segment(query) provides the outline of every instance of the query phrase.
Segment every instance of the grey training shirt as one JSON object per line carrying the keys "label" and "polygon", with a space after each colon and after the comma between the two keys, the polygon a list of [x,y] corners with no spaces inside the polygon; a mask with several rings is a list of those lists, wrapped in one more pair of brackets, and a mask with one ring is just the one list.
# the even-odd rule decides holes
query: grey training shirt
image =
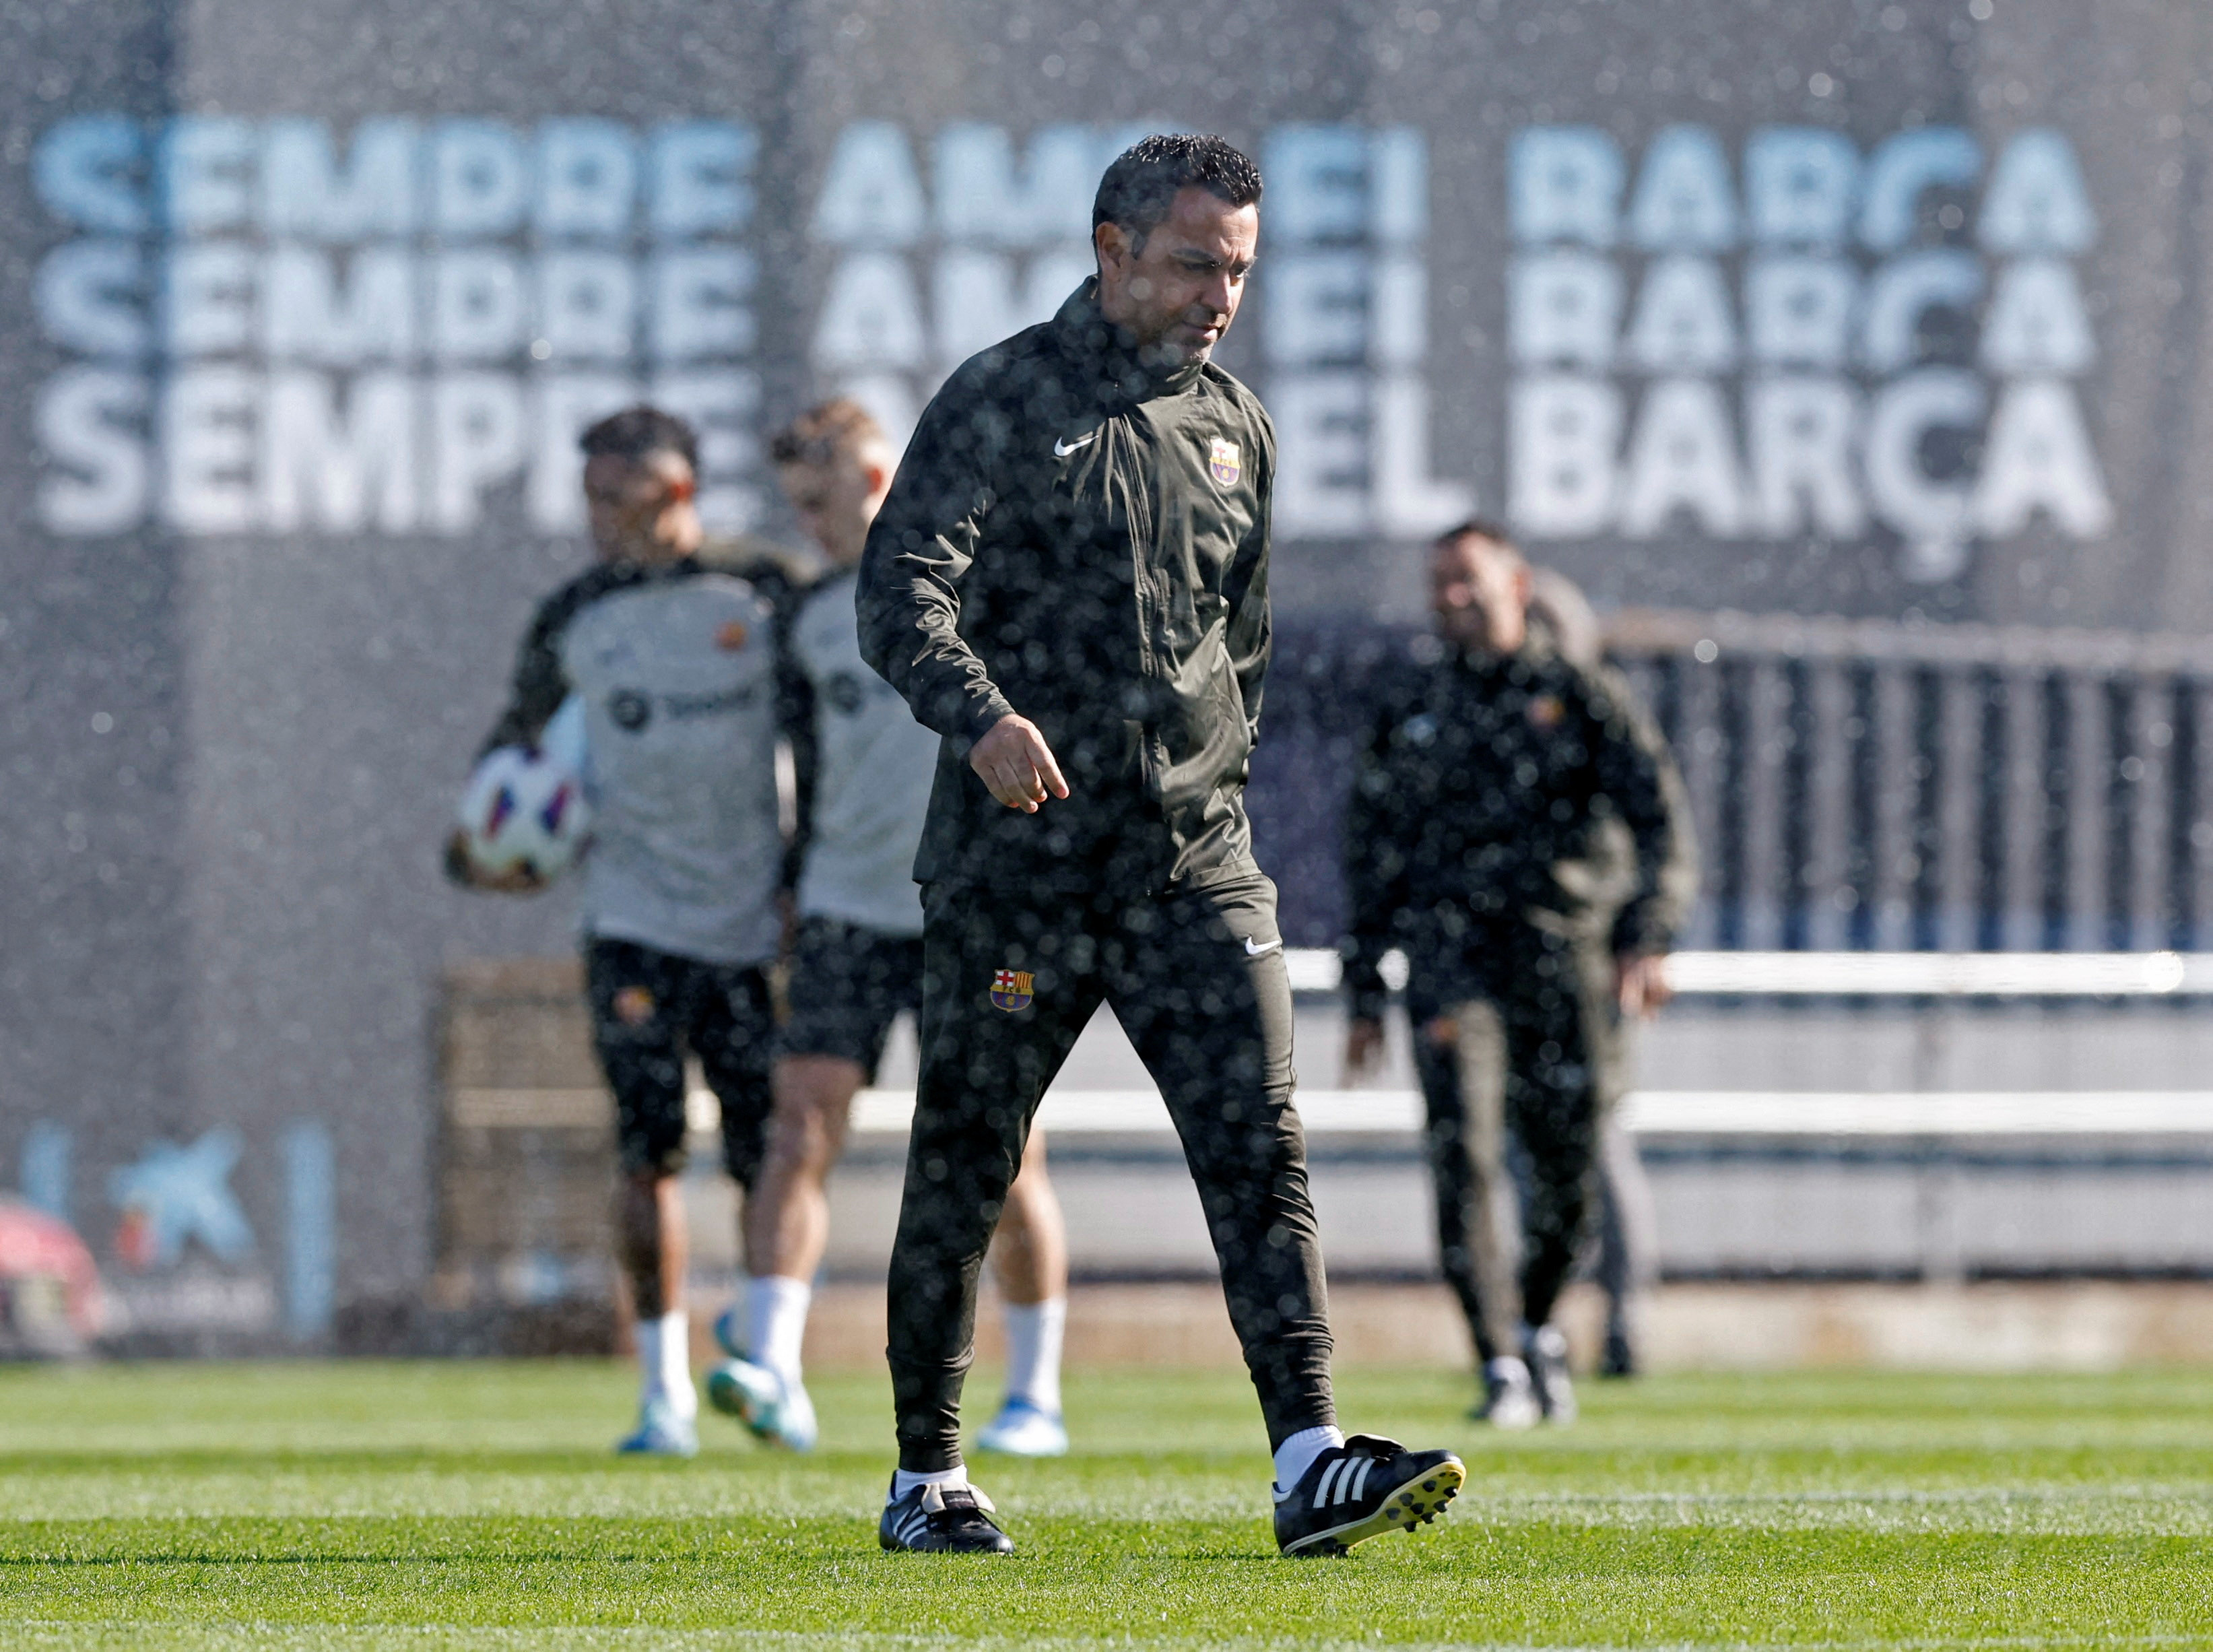
{"label": "grey training shirt", "polygon": [[664,569],[603,564],[571,582],[542,605],[521,650],[513,698],[490,743],[532,743],[569,692],[582,698],[593,781],[593,844],[582,863],[582,929],[589,936],[631,942],[710,964],[758,964],[776,955],[781,932],[775,901],[783,869],[775,756],[779,709],[775,611],[750,582],[686,560]]}
{"label": "grey training shirt", "polygon": [[912,937],[923,932],[923,910],[912,875],[938,757],[941,738],[917,722],[900,695],[865,664],[860,654],[856,610],[857,570],[846,570],[825,579],[806,598],[794,625],[793,649],[798,668],[811,685],[815,708],[816,763],[811,836],[797,889],[801,915],[832,917],[888,935]]}

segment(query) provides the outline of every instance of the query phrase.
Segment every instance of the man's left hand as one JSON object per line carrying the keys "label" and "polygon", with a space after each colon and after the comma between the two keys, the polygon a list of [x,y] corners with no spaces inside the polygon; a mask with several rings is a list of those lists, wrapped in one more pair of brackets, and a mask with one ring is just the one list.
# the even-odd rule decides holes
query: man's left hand
{"label": "man's left hand", "polygon": [[477,866],[470,854],[466,832],[457,828],[448,837],[443,856],[447,875],[451,881],[464,887],[495,893],[526,895],[538,893],[547,887],[547,881],[526,866],[503,872],[489,872]]}
{"label": "man's left hand", "polygon": [[1624,954],[1616,958],[1616,994],[1623,1015],[1637,1018],[1649,1018],[1673,996],[1666,977],[1666,954]]}

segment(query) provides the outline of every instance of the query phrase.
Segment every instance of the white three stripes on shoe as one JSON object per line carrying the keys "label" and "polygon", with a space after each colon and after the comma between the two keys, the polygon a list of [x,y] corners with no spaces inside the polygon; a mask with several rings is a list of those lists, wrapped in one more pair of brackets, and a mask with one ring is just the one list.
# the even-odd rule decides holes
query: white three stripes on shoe
{"label": "white three stripes on shoe", "polygon": [[1358,1498],[1375,1460],[1363,1456],[1341,1459],[1326,1470],[1317,1488],[1312,1506],[1316,1509]]}
{"label": "white three stripes on shoe", "polygon": [[1318,1485],[1312,1506],[1318,1509],[1329,1504],[1332,1485],[1345,1465],[1346,1460],[1341,1459],[1327,1466]]}

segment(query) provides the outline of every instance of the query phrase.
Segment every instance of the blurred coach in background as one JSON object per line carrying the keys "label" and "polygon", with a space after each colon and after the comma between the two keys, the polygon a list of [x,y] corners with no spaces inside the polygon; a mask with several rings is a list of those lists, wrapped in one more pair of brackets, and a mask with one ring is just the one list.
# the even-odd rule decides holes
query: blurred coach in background
{"label": "blurred coach in background", "polygon": [[[1395,947],[1409,959],[1408,1003],[1423,1076],[1443,1267],[1461,1299],[1484,1370],[1479,1415],[1505,1427],[1575,1416],[1563,1336],[1550,1322],[1583,1230],[1602,1120],[1620,1092],[1619,1018],[1651,1013],[1667,996],[1661,966],[1696,881],[1687,812],[1665,749],[1613,674],[1568,658],[1547,628],[1532,625],[1533,572],[1502,528],[1472,521],[1442,536],[1431,552],[1431,597],[1440,649],[1387,688],[1360,751],[1345,838],[1353,927],[1344,946],[1351,1014],[1345,1066],[1353,1076],[1374,1066],[1382,1047],[1381,959]],[[1503,1153],[1509,1131],[1528,1155],[1518,1279],[1502,1225],[1515,1200]]]}

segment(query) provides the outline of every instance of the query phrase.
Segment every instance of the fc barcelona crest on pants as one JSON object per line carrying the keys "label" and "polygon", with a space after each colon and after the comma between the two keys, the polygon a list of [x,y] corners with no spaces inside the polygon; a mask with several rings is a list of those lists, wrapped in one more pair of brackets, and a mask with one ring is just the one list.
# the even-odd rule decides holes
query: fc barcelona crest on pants
{"label": "fc barcelona crest on pants", "polygon": [[1030,972],[1003,969],[994,972],[991,997],[992,1004],[1002,1010],[1014,1012],[1027,1008],[1033,1000],[1033,975]]}

